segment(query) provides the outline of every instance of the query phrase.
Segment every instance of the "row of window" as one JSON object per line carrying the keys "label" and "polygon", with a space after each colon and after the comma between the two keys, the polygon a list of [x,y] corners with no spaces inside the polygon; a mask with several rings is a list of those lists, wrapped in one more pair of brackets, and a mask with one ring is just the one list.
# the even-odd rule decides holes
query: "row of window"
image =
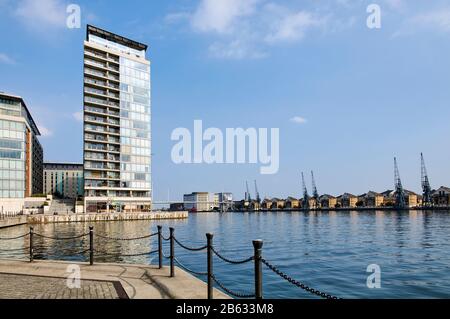
{"label": "row of window", "polygon": [[0,188],[4,190],[24,191],[25,185],[24,181],[6,180],[0,180]]}
{"label": "row of window", "polygon": [[1,190],[0,193],[0,198],[24,198],[24,191],[15,191],[5,190]]}
{"label": "row of window", "polygon": [[24,159],[23,153],[25,153],[21,151],[17,151],[5,150],[0,149],[0,158],[15,159]]}
{"label": "row of window", "polygon": [[24,132],[5,130],[0,130],[0,138],[7,138],[14,139],[25,140],[25,134]]}
{"label": "row of window", "polygon": [[19,131],[23,132],[25,129],[25,124],[21,122],[10,121],[4,120],[0,120],[0,129],[2,129],[14,131]]}
{"label": "row of window", "polygon": [[146,139],[140,139],[125,137],[121,137],[121,144],[124,145],[129,145],[133,146],[146,148],[150,148],[150,140]]}
{"label": "row of window", "polygon": [[19,180],[23,181],[25,178],[25,174],[23,170],[19,171],[20,170],[0,170],[0,179]]}
{"label": "row of window", "polygon": [[121,101],[120,104],[121,110],[125,110],[133,112],[142,113],[149,113],[150,111],[150,106],[148,105],[144,105],[128,102],[130,101]]}
{"label": "row of window", "polygon": [[0,169],[19,170],[24,170],[24,165],[25,167],[24,161],[16,160],[12,160],[0,159]]}

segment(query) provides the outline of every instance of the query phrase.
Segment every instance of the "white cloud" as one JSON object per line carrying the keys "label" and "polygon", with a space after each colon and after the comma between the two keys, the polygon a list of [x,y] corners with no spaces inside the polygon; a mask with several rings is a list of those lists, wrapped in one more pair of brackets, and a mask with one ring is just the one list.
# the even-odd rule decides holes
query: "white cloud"
{"label": "white cloud", "polygon": [[265,40],[270,43],[273,43],[282,41],[286,41],[293,42],[291,41],[301,40],[304,36],[306,31],[311,28],[320,26],[324,24],[325,18],[315,16],[311,13],[306,11],[299,11],[299,12],[288,14],[282,17],[277,21],[273,25],[271,32],[266,36]]}
{"label": "white cloud", "polygon": [[218,58],[229,59],[234,59],[236,60],[249,58],[252,59],[258,59],[266,57],[267,55],[266,53],[251,47],[247,44],[239,40],[234,40],[228,43],[214,42],[209,48],[209,52],[211,56]]}
{"label": "white cloud", "polygon": [[44,126],[40,125],[38,125],[38,127],[42,137],[49,137],[53,135],[53,132]]}
{"label": "white cloud", "polygon": [[326,24],[326,15],[322,15],[305,10],[293,10],[286,6],[277,4],[268,0],[200,0],[195,8],[190,11],[183,11],[167,14],[164,20],[169,24],[186,21],[193,32],[206,33],[215,37],[211,39],[211,43],[208,47],[208,52],[211,57],[227,59],[259,59],[269,56],[269,46],[282,42],[297,42],[303,40],[307,31]]}
{"label": "white cloud", "polygon": [[240,18],[251,15],[255,12],[255,8],[259,0],[202,0],[191,18],[191,24],[194,29],[198,31],[205,32],[230,33],[236,31],[236,22],[239,22]]}
{"label": "white cloud", "polygon": [[76,121],[83,122],[83,112],[76,112],[72,114],[73,117]]}
{"label": "white cloud", "polygon": [[447,8],[439,10],[431,11],[413,16],[405,21],[398,31],[393,34],[393,37],[403,36],[410,35],[422,30],[426,30],[446,33],[450,32],[450,8]]}
{"label": "white cloud", "polygon": [[291,122],[298,124],[305,124],[307,121],[308,120],[303,117],[299,116],[295,116],[290,119]]}
{"label": "white cloud", "polygon": [[60,0],[23,0],[19,2],[15,11],[16,16],[21,19],[23,23],[35,29],[40,30],[50,28],[60,28],[65,27],[66,15],[66,5]]}
{"label": "white cloud", "polygon": [[4,53],[0,53],[0,63],[7,64],[11,65],[16,64],[16,61],[12,58],[8,56],[8,55]]}

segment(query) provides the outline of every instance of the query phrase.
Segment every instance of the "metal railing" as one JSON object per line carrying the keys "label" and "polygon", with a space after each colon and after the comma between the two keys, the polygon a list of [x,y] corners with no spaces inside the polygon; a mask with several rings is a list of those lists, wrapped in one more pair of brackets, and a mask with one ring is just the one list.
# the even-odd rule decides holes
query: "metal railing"
{"label": "metal railing", "polygon": [[[94,228],[90,225],[89,232],[70,237],[56,237],[35,233],[32,226],[28,233],[13,237],[0,237],[0,241],[9,241],[29,237],[29,246],[23,248],[13,249],[1,249],[6,252],[29,250],[29,261],[33,262],[35,258],[35,237],[39,237],[59,241],[81,239],[79,238],[89,237],[89,248],[78,253],[79,254],[89,253],[89,264],[94,266],[94,260],[96,256],[105,257],[109,256],[118,257],[123,257],[146,256],[154,254],[158,254],[158,266],[161,270],[164,265],[163,259],[169,259],[169,269],[170,277],[175,277],[175,264],[186,271],[197,276],[206,276],[207,288],[207,299],[213,299],[214,284],[233,297],[263,299],[263,265],[272,272],[291,284],[307,292],[322,298],[329,299],[338,299],[337,297],[312,288],[301,282],[294,279],[266,260],[262,255],[263,240],[254,240],[253,245],[254,251],[253,255],[241,260],[237,260],[226,257],[215,248],[213,244],[213,234],[209,233],[206,234],[206,245],[198,247],[190,247],[181,242],[175,236],[175,228],[169,227],[169,237],[164,237],[162,231],[162,226],[157,226],[157,232],[137,237],[130,238],[114,237],[98,234],[94,234]],[[225,286],[217,277],[214,271],[213,257],[215,256],[227,264],[238,265],[245,264],[250,262],[254,262],[254,292],[237,292]],[[158,242],[158,248],[147,252],[140,252],[132,254],[116,254],[98,250],[95,248],[94,241],[95,236],[103,240],[116,241],[133,241],[151,238],[157,236]],[[195,271],[184,265],[175,255],[175,245],[192,252],[197,252],[206,251],[206,272]],[[169,257],[163,253],[163,242],[168,240],[170,247]]]}

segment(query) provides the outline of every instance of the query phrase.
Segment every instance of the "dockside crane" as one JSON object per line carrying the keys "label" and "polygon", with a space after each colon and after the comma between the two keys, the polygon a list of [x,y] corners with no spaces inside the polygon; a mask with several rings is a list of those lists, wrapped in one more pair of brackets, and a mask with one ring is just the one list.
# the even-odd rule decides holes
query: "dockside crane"
{"label": "dockside crane", "polygon": [[249,190],[248,182],[246,180],[246,186],[245,201],[247,202],[251,202],[251,196]]}
{"label": "dockside crane", "polygon": [[255,190],[256,196],[256,200],[259,204],[261,201],[260,194],[259,194],[257,186],[256,180],[254,180]]}
{"label": "dockside crane", "polygon": [[315,198],[316,203],[318,202],[319,198],[319,194],[317,190],[316,184],[313,171],[311,171],[312,184],[313,198],[314,200]]}
{"label": "dockside crane", "polygon": [[402,184],[398,167],[397,160],[398,159],[394,158],[394,168],[395,188],[395,207],[398,209],[402,209],[406,208],[405,196],[405,192],[403,187]]}
{"label": "dockside crane", "polygon": [[302,177],[303,193],[303,204],[302,202],[303,209],[308,210],[309,210],[310,206],[309,205],[309,198],[310,198],[307,190],[305,181],[304,177],[304,173],[302,171],[301,175]]}
{"label": "dockside crane", "polygon": [[424,157],[422,152],[421,154],[421,181],[423,193],[423,200],[422,205],[427,207],[432,206],[432,200],[431,195],[432,191],[429,180],[426,167]]}

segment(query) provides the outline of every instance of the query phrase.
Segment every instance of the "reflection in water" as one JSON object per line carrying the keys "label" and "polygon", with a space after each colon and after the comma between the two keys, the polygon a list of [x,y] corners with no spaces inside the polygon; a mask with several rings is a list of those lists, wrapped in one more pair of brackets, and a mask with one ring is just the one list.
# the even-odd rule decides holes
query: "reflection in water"
{"label": "reflection in water", "polygon": [[[312,287],[345,298],[373,298],[450,297],[450,257],[448,253],[450,244],[450,212],[344,212],[335,212],[325,212],[193,214],[186,220],[111,222],[93,224],[95,233],[112,237],[137,237],[155,232],[158,224],[163,225],[164,236],[168,236],[168,227],[174,227],[176,238],[191,247],[203,246],[206,242],[205,233],[214,232],[214,246],[224,255],[234,259],[245,259],[253,254],[252,240],[261,238],[264,242],[263,257],[286,273]],[[96,262],[112,262],[145,264],[157,262],[157,256],[101,256],[102,252],[111,255],[144,253],[157,248],[157,237],[133,241],[114,241],[95,237]],[[88,260],[89,238],[61,241],[35,236],[36,258],[81,261]],[[235,291],[248,292],[253,290],[253,264],[229,265],[214,258],[214,267],[217,278]],[[315,297],[291,285],[264,268],[264,295],[268,298],[312,298]],[[35,232],[47,236],[69,237],[88,232],[90,224],[75,223],[71,224],[57,224],[35,225]],[[28,258],[28,237],[11,241],[0,241],[0,258]],[[176,246],[176,257],[194,271],[206,271],[206,252],[191,253]],[[382,289],[366,289],[367,265],[375,263],[382,268]],[[29,231],[25,225],[0,230],[0,237],[13,237]],[[167,256],[169,252],[168,243],[164,241],[164,251]],[[4,249],[20,249],[17,251],[8,251]]]}

